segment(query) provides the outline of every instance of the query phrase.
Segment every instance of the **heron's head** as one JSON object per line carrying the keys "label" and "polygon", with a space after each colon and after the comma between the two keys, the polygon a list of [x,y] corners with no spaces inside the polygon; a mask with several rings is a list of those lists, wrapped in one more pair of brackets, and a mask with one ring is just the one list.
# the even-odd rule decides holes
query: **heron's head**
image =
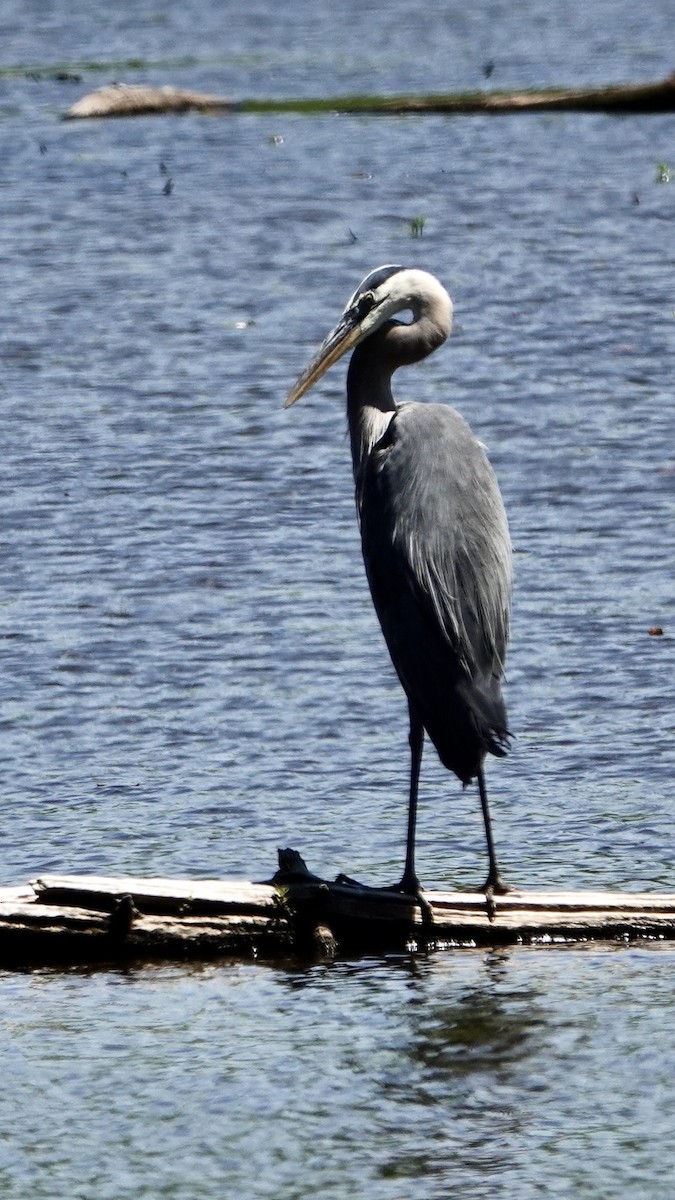
{"label": "heron's head", "polygon": [[361,283],[348,302],[337,324],[325,338],[318,350],[289,393],[284,406],[289,407],[304,395],[324,374],[327,370],[345,354],[367,338],[396,314],[409,310],[417,317],[423,305],[434,303],[446,325],[445,333],[449,332],[452,308],[449,295],[435,277],[421,270],[405,268],[397,265],[384,265],[369,273]]}

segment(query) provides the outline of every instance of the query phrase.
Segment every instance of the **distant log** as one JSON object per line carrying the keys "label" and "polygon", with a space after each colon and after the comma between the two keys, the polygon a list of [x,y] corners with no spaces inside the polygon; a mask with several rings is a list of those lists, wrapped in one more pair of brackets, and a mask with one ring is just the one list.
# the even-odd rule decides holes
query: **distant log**
{"label": "distant log", "polygon": [[400,113],[425,111],[429,112],[467,114],[478,113],[495,114],[553,110],[602,111],[612,113],[644,113],[667,112],[675,110],[675,73],[665,80],[647,84],[619,85],[585,88],[557,88],[503,92],[458,94],[384,100],[381,111]]}
{"label": "distant log", "polygon": [[80,99],[64,114],[66,118],[115,117],[202,111],[207,112],[299,112],[307,114],[325,112],[382,114],[431,113],[456,114],[498,114],[519,112],[557,110],[598,111],[613,113],[653,113],[675,111],[675,73],[665,80],[642,84],[613,85],[587,88],[553,88],[538,90],[436,94],[416,96],[350,96],[321,98],[268,100],[246,99],[237,102],[220,96],[199,93],[168,86],[113,84],[102,87]]}
{"label": "distant log", "polygon": [[502,945],[675,938],[675,894],[627,894],[606,892],[516,891],[491,899],[480,893],[430,891],[417,898],[385,889],[365,887],[341,876],[331,884],[310,873],[296,851],[280,851],[280,869],[268,884],[240,881],[145,879],[131,877],[47,876],[22,887],[0,888],[0,968],[50,963],[59,965],[71,962],[101,963],[224,956],[272,958],[293,955],[316,957],[350,952]]}
{"label": "distant log", "polygon": [[234,106],[232,102],[223,97],[166,86],[156,87],[152,86],[114,83],[98,89],[84,96],[69,109],[65,117],[70,118],[116,117],[172,113],[181,113],[189,111],[222,112],[231,110]]}

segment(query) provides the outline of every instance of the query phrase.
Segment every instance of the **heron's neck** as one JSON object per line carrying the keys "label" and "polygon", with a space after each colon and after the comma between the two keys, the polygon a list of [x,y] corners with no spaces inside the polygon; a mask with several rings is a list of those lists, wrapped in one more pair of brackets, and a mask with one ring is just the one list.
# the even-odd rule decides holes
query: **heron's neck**
{"label": "heron's neck", "polygon": [[391,379],[394,367],[375,347],[368,345],[374,338],[363,343],[355,350],[350,363],[347,382],[347,412],[352,454],[354,477],[357,482],[363,464],[375,445],[385,433],[396,407],[391,388]]}
{"label": "heron's neck", "polygon": [[414,312],[415,320],[410,324],[390,320],[355,348],[350,364],[347,383],[347,404],[354,473],[357,482],[365,460],[386,430],[396,409],[391,388],[392,375],[398,367],[415,363],[430,354],[446,339],[450,326],[450,310],[439,315],[437,304],[432,313],[428,305],[421,302]]}

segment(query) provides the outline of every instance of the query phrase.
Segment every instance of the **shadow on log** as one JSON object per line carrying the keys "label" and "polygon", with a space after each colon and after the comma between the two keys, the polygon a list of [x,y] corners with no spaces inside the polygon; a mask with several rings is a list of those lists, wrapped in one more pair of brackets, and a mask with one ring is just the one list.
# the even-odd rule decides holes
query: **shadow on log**
{"label": "shadow on log", "polygon": [[151,960],[202,959],[225,956],[248,959],[323,958],[339,954],[396,952],[463,947],[652,939],[675,939],[675,894],[637,894],[585,891],[515,891],[489,900],[482,893],[428,891],[420,898],[362,885],[341,876],[332,884],[311,873],[297,851],[279,851],[279,869],[270,882],[150,879],[85,876],[46,876],[22,887],[0,888],[0,968]]}
{"label": "shadow on log", "polygon": [[382,114],[387,115],[425,112],[451,114],[498,114],[534,111],[601,111],[613,113],[655,113],[675,110],[675,74],[664,80],[653,83],[585,88],[565,88],[487,93],[481,92],[382,97],[374,96],[347,96],[330,98],[234,101],[221,96],[201,93],[169,86],[156,87],[132,84],[113,84],[102,87],[82,97],[63,116],[68,119],[153,115],[197,111],[212,113],[245,112],[249,113],[296,112],[308,114],[325,112]]}

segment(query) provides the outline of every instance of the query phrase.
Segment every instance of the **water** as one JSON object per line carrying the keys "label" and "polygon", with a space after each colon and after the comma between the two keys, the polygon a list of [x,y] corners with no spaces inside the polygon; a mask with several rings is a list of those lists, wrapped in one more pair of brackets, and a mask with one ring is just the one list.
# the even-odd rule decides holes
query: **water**
{"label": "water", "polygon": [[[673,186],[658,182],[658,163],[673,163],[672,118],[576,114],[459,119],[277,116],[62,123],[57,118],[83,92],[113,78],[175,83],[236,95],[304,95],[480,87],[490,58],[494,87],[658,78],[668,74],[672,14],[665,0],[639,12],[627,4],[452,8],[289,5],[223,12],[222,4],[139,6],[123,2],[93,16],[88,5],[0,3],[3,67],[0,77],[3,463],[0,714],[4,827],[0,883],[20,882],[48,871],[268,877],[279,845],[297,846],[313,870],[383,882],[400,874],[407,770],[405,706],[367,597],[355,522],[339,367],[293,411],[282,411],[282,398],[360,278],[381,261],[430,267],[452,291],[457,326],[447,347],[398,382],[398,394],[453,401],[488,446],[510,512],[517,576],[507,698],[516,739],[512,755],[488,772],[503,873],[524,885],[673,889],[673,564],[675,553]],[[240,964],[0,977],[7,1066],[0,1195],[60,1197],[370,1196],[669,1197],[674,1160],[664,1123],[672,1107],[672,950],[663,947],[476,953],[317,966]],[[477,796],[462,792],[428,753],[423,770],[418,864],[427,885],[474,885],[486,868]],[[80,84],[49,77],[54,65],[82,75]],[[423,238],[409,236],[416,216],[425,216]]]}
{"label": "water", "polygon": [[164,967],[121,973],[32,974],[4,980],[6,1060],[13,1086],[3,1103],[3,1123],[12,1130],[2,1152],[3,1195],[108,1199],[240,1195],[248,1197],[371,1196],[378,1200],[433,1200],[457,1193],[474,1197],[645,1197],[666,1200],[672,1195],[672,950],[650,949],[524,950],[486,954],[471,951],[424,961],[364,961],[294,970],[235,964],[200,968]]}

